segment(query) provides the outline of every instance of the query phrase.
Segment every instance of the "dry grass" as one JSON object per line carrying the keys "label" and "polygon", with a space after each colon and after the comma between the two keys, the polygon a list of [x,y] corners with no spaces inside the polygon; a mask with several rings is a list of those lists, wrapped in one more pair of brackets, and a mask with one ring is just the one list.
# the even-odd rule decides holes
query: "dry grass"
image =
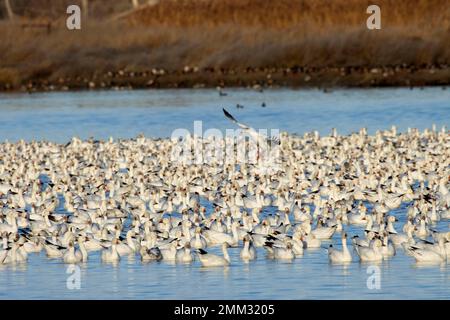
{"label": "dry grass", "polygon": [[[325,67],[360,66],[364,67],[401,65],[405,64],[420,67],[424,65],[450,65],[450,7],[447,0],[378,0],[382,13],[382,30],[368,31],[364,25],[367,18],[366,8],[373,1],[357,0],[280,0],[276,1],[258,0],[164,0],[158,5],[143,9],[119,22],[91,21],[80,31],[66,31],[62,18],[57,22],[49,35],[44,30],[26,29],[7,23],[0,24],[0,71],[6,68],[10,75],[14,73],[14,84],[38,79],[58,82],[58,78],[90,78],[108,71],[127,70],[138,71],[162,68],[169,70],[179,70],[188,65],[203,68],[290,67],[294,66]],[[0,84],[10,78],[0,74]]]}

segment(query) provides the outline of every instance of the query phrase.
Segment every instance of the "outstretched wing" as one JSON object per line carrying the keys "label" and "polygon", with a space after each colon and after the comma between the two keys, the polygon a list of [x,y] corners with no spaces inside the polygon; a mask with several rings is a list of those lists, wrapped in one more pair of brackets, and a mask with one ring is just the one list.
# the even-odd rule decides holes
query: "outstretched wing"
{"label": "outstretched wing", "polygon": [[230,120],[236,124],[241,128],[247,132],[249,134],[257,141],[265,140],[267,144],[271,146],[274,145],[280,145],[280,141],[279,137],[271,136],[273,137],[267,137],[259,133],[253,128],[239,122],[226,110],[223,108],[224,115]]}
{"label": "outstretched wing", "polygon": [[248,126],[238,122],[228,111],[223,108],[223,111],[226,117],[233,122],[243,129],[247,130],[252,129]]}
{"label": "outstretched wing", "polygon": [[280,145],[280,140],[279,138],[275,136],[271,136],[271,137],[267,139],[267,144],[268,142],[269,146],[278,145]]}

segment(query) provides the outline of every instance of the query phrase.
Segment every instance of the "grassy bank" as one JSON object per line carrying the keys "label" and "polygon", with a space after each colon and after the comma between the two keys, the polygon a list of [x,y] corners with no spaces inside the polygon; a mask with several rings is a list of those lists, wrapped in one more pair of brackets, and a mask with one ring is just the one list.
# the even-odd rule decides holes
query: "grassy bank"
{"label": "grassy bank", "polygon": [[382,30],[369,31],[366,27],[366,8],[373,1],[353,0],[281,0],[277,1],[255,0],[163,0],[158,4],[141,9],[120,19],[110,19],[114,14],[90,18],[87,23],[83,23],[81,31],[66,31],[63,16],[53,18],[51,28],[25,28],[19,23],[4,22],[0,24],[0,88],[4,90],[22,89],[26,90],[113,87],[165,87],[273,85],[317,86],[428,85],[446,84],[450,83],[450,7],[447,0],[377,0],[382,16]]}

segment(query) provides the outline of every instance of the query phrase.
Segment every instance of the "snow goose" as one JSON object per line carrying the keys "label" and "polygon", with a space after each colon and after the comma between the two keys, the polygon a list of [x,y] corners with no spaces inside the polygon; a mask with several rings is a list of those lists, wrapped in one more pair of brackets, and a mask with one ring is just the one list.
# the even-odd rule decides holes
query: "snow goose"
{"label": "snow goose", "polygon": [[45,242],[43,245],[46,252],[46,256],[49,258],[62,258],[64,254],[64,251],[66,248],[53,243],[47,240],[45,240]]}
{"label": "snow goose", "polygon": [[392,216],[388,216],[387,219],[387,224],[386,231],[390,233],[391,234],[397,234],[398,232],[396,231],[394,226],[393,223],[398,221],[398,219],[396,217]]}
{"label": "snow goose", "polygon": [[8,255],[8,253],[10,249],[9,247],[5,247],[0,250],[0,265],[8,263],[6,262],[8,261],[5,261]]}
{"label": "snow goose", "polygon": [[422,216],[419,221],[419,226],[417,227],[416,225],[416,229],[415,234],[418,238],[423,239],[425,239],[430,233],[430,232],[426,224],[425,216]]}
{"label": "snow goose", "polygon": [[272,244],[274,243],[268,242],[267,242],[265,246],[266,249],[268,253],[268,257],[271,258],[281,260],[291,260],[295,258],[295,255],[293,251],[293,247],[291,242],[287,242],[287,244],[283,247],[279,247]]}
{"label": "snow goose", "polygon": [[434,201],[432,205],[432,209],[431,211],[428,215],[427,217],[434,223],[440,221],[440,216],[436,209],[436,204]]}
{"label": "snow goose", "polygon": [[70,241],[68,245],[68,249],[66,251],[63,256],[63,261],[66,263],[71,264],[75,264],[83,261],[83,262],[87,261],[87,252],[82,244],[83,240],[80,239],[79,242],[80,246],[80,250],[76,250],[73,241]]}
{"label": "snow goose", "polygon": [[191,246],[189,242],[186,242],[183,248],[180,248],[176,253],[176,261],[182,263],[190,263],[194,260],[193,259],[191,252]]}
{"label": "snow goose", "polygon": [[382,244],[381,240],[377,239],[375,239],[372,247],[358,247],[358,250],[356,251],[362,262],[374,262],[381,261],[383,258],[382,252],[381,250]]}
{"label": "snow goose", "polygon": [[224,109],[222,109],[224,113],[225,116],[234,123],[238,125],[245,132],[254,139],[254,141],[260,143],[258,144],[265,142],[270,145],[273,144],[280,144],[280,143],[279,139],[275,137],[271,137],[269,138],[256,131],[255,129],[248,126],[244,124],[238,122],[229,112]]}
{"label": "snow goose", "polygon": [[304,238],[301,232],[294,232],[291,239],[292,243],[293,251],[296,257],[300,257],[303,255],[304,251]]}
{"label": "snow goose", "polygon": [[249,235],[246,235],[243,240],[244,244],[243,248],[240,253],[240,257],[244,260],[254,260],[256,257],[256,251],[252,243],[251,239]]}
{"label": "snow goose", "polygon": [[145,245],[141,246],[139,252],[141,256],[141,261],[145,262],[152,261],[158,261],[162,260],[162,255],[160,250],[158,247],[154,247],[150,249],[148,249]]}
{"label": "snow goose", "polygon": [[446,261],[446,255],[441,254],[432,249],[427,248],[421,249],[417,247],[413,246],[408,246],[407,249],[408,253],[413,257],[414,257],[417,262],[434,263],[441,263]]}
{"label": "snow goose", "polygon": [[304,233],[303,236],[303,240],[304,248],[309,249],[316,249],[321,247],[321,240],[316,238],[313,233]]}
{"label": "snow goose", "polygon": [[92,238],[86,237],[86,242],[85,240],[84,245],[87,251],[90,252],[102,250],[104,247],[100,241],[94,238]]}
{"label": "snow goose", "polygon": [[223,232],[220,232],[212,230],[205,230],[203,233],[208,244],[212,246],[222,244],[226,242],[227,243],[231,246],[237,246],[239,241],[239,237],[237,229],[239,224],[239,222],[235,221],[232,224],[231,229],[232,233],[231,235],[227,233]]}
{"label": "snow goose", "polygon": [[207,243],[205,239],[202,235],[202,229],[199,227],[198,226],[195,230],[195,234],[193,238],[190,241],[190,246],[195,249],[204,249],[207,247]]}
{"label": "snow goose", "polygon": [[228,243],[224,242],[222,245],[222,249],[223,257],[213,254],[209,253],[202,249],[198,249],[197,254],[200,261],[203,267],[211,267],[228,266],[231,262],[227,249],[229,247]]}
{"label": "snow goose", "polygon": [[406,233],[407,234],[403,233],[390,234],[389,237],[395,247],[400,247],[404,244],[406,243],[406,244],[410,245],[415,243],[415,240],[413,238],[413,231],[410,229],[408,229]]}
{"label": "snow goose", "polygon": [[390,258],[396,254],[396,251],[394,246],[390,240],[389,235],[389,234],[386,230],[383,234],[382,238],[381,236],[382,244],[381,250],[384,259]]}
{"label": "snow goose", "polygon": [[317,239],[322,240],[326,240],[331,238],[339,226],[335,225],[331,227],[325,227],[322,219],[319,219],[318,222],[317,227],[311,231],[311,234]]}
{"label": "snow goose", "polygon": [[348,216],[348,220],[349,224],[356,225],[366,225],[367,223],[366,215],[367,209],[361,201],[358,207],[359,212],[358,214],[354,213]]}
{"label": "snow goose", "polygon": [[12,245],[10,250],[6,250],[7,252],[6,256],[3,260],[3,264],[7,264],[12,263],[12,264],[17,263],[21,263],[26,262],[28,257],[24,251],[20,250],[22,246],[22,244],[17,243],[19,242],[14,242]]}
{"label": "snow goose", "polygon": [[299,207],[295,207],[293,211],[294,218],[294,222],[296,223],[300,223],[305,221],[308,220],[312,220],[312,217],[310,213],[310,208],[309,206],[305,206],[300,209],[297,208]]}
{"label": "snow goose", "polygon": [[112,240],[112,242],[111,246],[109,249],[105,249],[103,250],[101,255],[101,259],[103,262],[114,263],[120,261],[120,256],[118,252],[117,251],[117,245],[120,244],[119,239],[116,238]]}
{"label": "snow goose", "polygon": [[178,243],[178,239],[173,239],[165,248],[159,247],[163,260],[169,261],[173,261],[176,260],[177,249]]}
{"label": "snow goose", "polygon": [[343,232],[342,237],[342,251],[339,250],[333,247],[331,243],[328,249],[328,254],[330,262],[335,263],[347,263],[352,261],[352,256],[347,246],[347,234]]}

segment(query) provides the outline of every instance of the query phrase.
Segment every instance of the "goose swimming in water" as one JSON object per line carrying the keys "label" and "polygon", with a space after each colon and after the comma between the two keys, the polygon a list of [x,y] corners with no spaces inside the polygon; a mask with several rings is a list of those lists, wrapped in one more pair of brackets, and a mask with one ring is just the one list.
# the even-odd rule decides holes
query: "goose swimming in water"
{"label": "goose swimming in water", "polygon": [[363,204],[361,201],[358,207],[359,213],[360,214],[351,214],[348,219],[349,224],[358,225],[365,225],[367,224],[367,220],[366,215],[367,209]]}
{"label": "goose swimming in water", "polygon": [[242,251],[241,249],[240,257],[244,260],[254,260],[256,257],[256,251],[252,243],[252,241],[249,235],[246,235],[244,238],[244,245]]}
{"label": "goose swimming in water", "polygon": [[335,248],[330,244],[329,248],[328,249],[328,254],[330,262],[335,263],[344,263],[351,262],[352,260],[352,256],[349,250],[348,249],[346,241],[347,241],[347,234],[343,232],[342,237],[342,251],[340,251]]}
{"label": "goose swimming in water", "polygon": [[228,266],[231,262],[228,252],[227,248],[229,247],[228,243],[224,242],[222,245],[222,249],[223,257],[213,254],[209,253],[202,249],[198,249],[197,253],[198,255],[199,260],[203,267],[211,267]]}
{"label": "goose swimming in water", "polygon": [[231,228],[231,230],[232,234],[228,234],[228,233],[215,231],[210,229],[211,230],[205,230],[203,233],[207,241],[208,245],[212,245],[210,246],[226,243],[230,245],[231,246],[237,246],[239,241],[239,237],[237,229],[238,225],[238,222],[233,222]]}
{"label": "goose swimming in water", "polygon": [[191,246],[189,242],[186,242],[185,246],[177,251],[176,256],[176,260],[177,262],[186,263],[190,263],[194,260],[193,259],[191,251]]}
{"label": "goose swimming in water", "polygon": [[[446,261],[447,260],[447,256],[442,253],[437,252],[436,250],[428,249],[429,248],[421,249],[420,248],[413,246],[409,246],[407,249],[408,253],[413,257],[414,257],[417,262],[434,263],[441,263]],[[440,243],[439,246],[441,250],[445,250],[445,248],[441,248],[443,247]]]}
{"label": "goose swimming in water", "polygon": [[295,255],[293,251],[293,247],[291,242],[287,242],[287,243],[284,247],[272,245],[274,244],[270,242],[267,242],[264,248],[267,250],[269,258],[281,260],[291,260],[295,258]]}
{"label": "goose swimming in water", "polygon": [[86,262],[88,258],[88,255],[86,250],[83,244],[84,240],[81,236],[78,242],[80,249],[78,250],[75,249],[74,242],[70,240],[67,251],[64,253],[63,257],[63,261],[66,263],[71,264],[75,264],[81,262]]}
{"label": "goose swimming in water", "polygon": [[396,253],[395,247],[390,240],[390,237],[388,232],[386,231],[384,231],[382,238],[381,236],[382,244],[382,254],[384,259],[386,259],[394,256]]}
{"label": "goose swimming in water", "polygon": [[316,239],[322,240],[326,240],[331,238],[337,229],[339,227],[336,225],[329,227],[327,227],[323,226],[323,223],[321,219],[319,219],[318,226],[310,232]]}
{"label": "goose swimming in water", "polygon": [[205,249],[207,246],[207,242],[203,236],[202,235],[202,229],[199,227],[197,227],[195,231],[195,236],[190,241],[190,246],[195,249]]}
{"label": "goose swimming in water", "polygon": [[154,247],[150,249],[149,249],[145,246],[141,246],[140,249],[141,261],[147,262],[150,261],[159,261],[163,258],[160,250],[158,247]]}
{"label": "goose swimming in water", "polygon": [[102,251],[101,258],[103,262],[107,262],[114,263],[120,261],[120,256],[117,250],[117,245],[121,243],[120,242],[117,238],[112,240],[112,244],[110,248]]}
{"label": "goose swimming in water", "polygon": [[[151,139],[140,136],[136,138],[104,141],[89,139],[85,141],[75,138],[65,145],[46,141],[0,143],[0,264],[26,263],[28,256],[43,251],[57,263],[86,262],[87,253],[98,251],[104,262],[117,262],[124,254],[133,257],[138,254],[143,262],[163,260],[202,264],[192,257],[192,250],[209,248],[207,253],[193,255],[214,260],[210,247],[225,244],[236,247],[243,261],[256,258],[256,248],[264,247],[268,257],[283,260],[298,258],[309,259],[308,251],[321,246],[322,241],[329,241],[345,228],[361,261],[378,261],[406,254],[418,260],[440,261],[449,253],[448,219],[450,215],[450,196],[447,164],[450,156],[447,131],[420,131],[413,129],[400,133],[395,130],[380,130],[372,136],[363,129],[356,133],[341,135],[334,130],[330,136],[322,136],[316,131],[299,136],[282,132],[277,166],[267,168],[257,163],[223,163],[212,158],[205,163],[179,163],[171,157],[181,141],[174,139]],[[238,122],[224,109],[227,118],[260,143],[271,144],[275,141]],[[187,134],[184,141],[203,147],[213,143],[212,138]],[[345,243],[340,251],[334,246],[329,249],[329,261],[343,261]],[[233,136],[217,140],[220,146],[237,145]],[[407,221],[401,230],[398,221]]]}
{"label": "goose swimming in water", "polygon": [[380,261],[383,259],[382,248],[381,250],[382,244],[381,240],[377,239],[375,239],[372,247],[359,247],[356,251],[362,262],[375,262]]}

